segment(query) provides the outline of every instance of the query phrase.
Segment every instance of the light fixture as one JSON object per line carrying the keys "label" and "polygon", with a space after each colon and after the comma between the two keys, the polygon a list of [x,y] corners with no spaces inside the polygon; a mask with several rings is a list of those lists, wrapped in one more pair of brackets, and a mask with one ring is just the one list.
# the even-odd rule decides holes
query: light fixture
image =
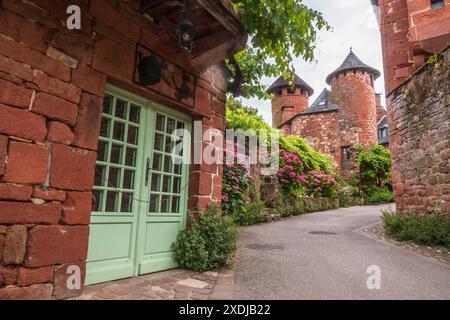
{"label": "light fixture", "polygon": [[194,41],[196,34],[197,36],[197,31],[195,27],[192,23],[187,17],[187,13],[191,10],[192,6],[191,2],[188,0],[186,0],[184,12],[182,17],[176,29],[176,33],[178,37],[179,46],[184,52],[189,54],[193,52],[192,51],[194,46]]}

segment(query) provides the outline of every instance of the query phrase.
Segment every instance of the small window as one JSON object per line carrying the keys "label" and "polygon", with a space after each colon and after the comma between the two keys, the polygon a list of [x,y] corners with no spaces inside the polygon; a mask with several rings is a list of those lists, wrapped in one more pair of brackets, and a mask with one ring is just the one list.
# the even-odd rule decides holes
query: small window
{"label": "small window", "polygon": [[342,170],[347,171],[351,170],[351,146],[341,147],[341,166]]}
{"label": "small window", "polygon": [[326,105],[326,101],[324,100],[323,100],[319,102],[319,106],[325,106]]}
{"label": "small window", "polygon": [[295,92],[295,87],[291,87],[290,85],[287,90],[288,94],[294,94]]}
{"label": "small window", "polygon": [[379,129],[378,136],[379,134],[379,139],[387,138],[388,130],[387,128],[383,128]]}
{"label": "small window", "polygon": [[282,94],[282,89],[279,89],[277,92],[278,96],[281,96]]}
{"label": "small window", "polygon": [[444,0],[431,0],[431,9],[439,9],[444,7]]}

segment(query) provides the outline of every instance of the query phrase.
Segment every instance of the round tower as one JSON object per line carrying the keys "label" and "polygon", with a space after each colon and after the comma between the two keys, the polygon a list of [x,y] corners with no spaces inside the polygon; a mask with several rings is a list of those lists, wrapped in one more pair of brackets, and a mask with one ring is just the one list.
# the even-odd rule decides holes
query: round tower
{"label": "round tower", "polygon": [[339,107],[339,143],[344,155],[348,153],[349,148],[357,144],[362,144],[367,146],[377,142],[377,106],[374,88],[374,82],[380,75],[379,71],[363,63],[350,48],[350,53],[344,61],[342,65],[327,77],[326,81],[331,87],[331,101]]}
{"label": "round tower", "polygon": [[289,81],[280,76],[269,88],[267,92],[274,95],[272,102],[272,116],[273,126],[277,128],[296,115],[308,109],[309,97],[313,95],[314,91],[307,83],[298,76],[296,74],[292,85]]}

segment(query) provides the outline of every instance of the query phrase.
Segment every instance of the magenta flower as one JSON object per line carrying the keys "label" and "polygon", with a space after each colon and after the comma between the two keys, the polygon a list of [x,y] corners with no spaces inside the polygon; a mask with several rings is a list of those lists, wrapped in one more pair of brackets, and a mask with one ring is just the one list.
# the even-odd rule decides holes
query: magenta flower
{"label": "magenta flower", "polygon": [[289,174],[291,178],[292,178],[296,177],[296,173],[294,172],[292,172]]}
{"label": "magenta flower", "polygon": [[234,187],[233,185],[233,189],[237,190],[238,192],[240,189],[240,187],[235,185]]}
{"label": "magenta flower", "polygon": [[286,173],[285,172],[285,169],[281,168],[280,170],[279,168],[279,173],[282,174]]}

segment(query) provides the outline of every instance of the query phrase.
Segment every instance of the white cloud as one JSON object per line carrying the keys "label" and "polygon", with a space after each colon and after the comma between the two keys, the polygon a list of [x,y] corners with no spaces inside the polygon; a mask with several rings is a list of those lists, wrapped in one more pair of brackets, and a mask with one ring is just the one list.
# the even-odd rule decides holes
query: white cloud
{"label": "white cloud", "polygon": [[[349,52],[351,46],[355,54],[365,63],[377,69],[383,74],[383,67],[380,34],[372,8],[369,0],[341,0],[337,1],[321,0],[305,0],[304,3],[310,7],[323,13],[325,18],[333,28],[333,32],[325,31],[320,32],[317,45],[316,56],[317,63],[306,63],[301,58],[295,60],[295,65],[297,74],[316,90],[314,96],[310,98],[310,105],[320,93],[327,85],[325,81],[326,77],[338,67],[339,67]],[[258,109],[268,123],[271,123],[271,102],[254,99],[244,100],[245,104],[258,108]],[[384,81],[382,75],[375,83],[376,91],[384,95]],[[276,78],[271,79],[262,79],[265,84],[270,85]]]}

